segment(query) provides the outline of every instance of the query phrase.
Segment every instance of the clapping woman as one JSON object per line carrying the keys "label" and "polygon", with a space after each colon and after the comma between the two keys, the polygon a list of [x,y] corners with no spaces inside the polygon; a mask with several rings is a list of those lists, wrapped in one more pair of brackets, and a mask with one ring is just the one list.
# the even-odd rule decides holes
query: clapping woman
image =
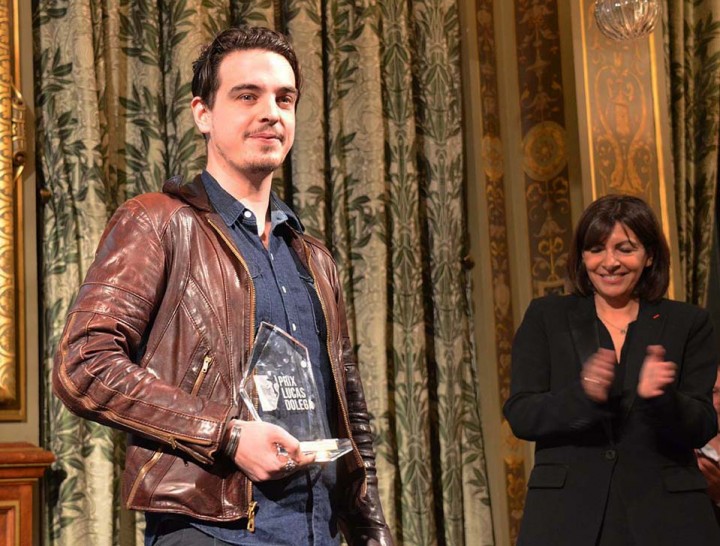
{"label": "clapping woman", "polygon": [[503,412],[517,437],[535,442],[535,465],[529,478],[526,502],[518,546],[719,546],[720,534],[693,451],[714,436],[718,424],[711,397],[718,359],[708,314],[695,306],[663,298],[669,284],[669,251],[655,214],[642,199],[614,194],[596,200],[583,212],[576,229],[568,263],[572,295],[542,297],[531,302],[513,343],[511,393]]}

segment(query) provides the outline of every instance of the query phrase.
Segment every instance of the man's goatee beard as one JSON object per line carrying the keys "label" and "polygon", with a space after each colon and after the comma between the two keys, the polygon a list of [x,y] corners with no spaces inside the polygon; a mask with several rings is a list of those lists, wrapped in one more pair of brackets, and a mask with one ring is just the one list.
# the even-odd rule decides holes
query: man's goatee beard
{"label": "man's goatee beard", "polygon": [[269,174],[273,172],[280,167],[282,163],[279,164],[267,162],[269,163],[263,163],[251,164],[248,169],[250,173],[254,174],[265,175]]}

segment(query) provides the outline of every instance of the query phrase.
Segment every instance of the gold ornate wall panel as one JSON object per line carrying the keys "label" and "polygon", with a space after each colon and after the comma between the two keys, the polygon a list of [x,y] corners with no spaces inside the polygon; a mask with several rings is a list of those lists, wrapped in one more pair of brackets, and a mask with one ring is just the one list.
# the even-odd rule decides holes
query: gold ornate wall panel
{"label": "gold ornate wall panel", "polygon": [[[477,44],[478,48],[482,119],[482,162],[485,179],[485,190],[488,231],[489,235],[492,285],[492,297],[495,331],[495,348],[499,393],[500,409],[509,396],[511,349],[515,326],[513,317],[509,242],[507,225],[506,198],[498,86],[497,47],[495,37],[493,0],[476,0]],[[525,494],[525,471],[523,454],[518,441],[514,436],[505,420],[503,417],[501,429],[509,529],[511,544],[516,542]]]}
{"label": "gold ornate wall panel", "polygon": [[561,49],[556,0],[515,0],[515,21],[522,146],[522,161],[525,180],[525,193],[529,232],[533,296],[564,292],[567,255],[572,232],[566,125],[562,78]]}
{"label": "gold ornate wall panel", "polygon": [[511,544],[515,544],[524,508],[524,502],[526,490],[525,470],[523,461],[519,460],[514,457],[505,458],[505,466],[506,486],[508,497],[514,499],[513,503],[509,504],[508,509],[511,521],[518,521],[517,527],[511,538]]}
{"label": "gold ornate wall panel", "polygon": [[592,144],[590,150],[593,198],[610,193],[626,193],[642,197],[652,204],[658,201],[653,181],[658,179],[658,162],[655,119],[653,113],[653,96],[650,42],[646,39],[619,42],[609,39],[602,34],[595,23],[593,12],[594,0],[585,4],[583,21],[584,71],[586,82],[586,93],[585,107]]}
{"label": "gold ornate wall panel", "polygon": [[669,142],[669,132],[660,29],[649,37],[627,41],[612,40],[604,36],[596,25],[593,12],[595,0],[575,0],[576,22],[573,26],[573,33],[581,38],[575,42],[581,46],[574,51],[579,115],[580,122],[581,153],[587,156],[583,170],[583,183],[589,186],[585,191],[585,204],[598,197],[612,193],[632,194],[644,198],[655,211],[660,219],[671,249],[673,267],[671,274],[670,297],[682,298],[677,280],[679,257],[675,227],[674,203],[672,187],[671,158],[665,153],[663,142]]}
{"label": "gold ornate wall panel", "polygon": [[24,308],[24,293],[22,261],[22,214],[21,175],[25,157],[25,141],[24,104],[20,95],[17,18],[17,1],[1,0],[0,5],[0,420],[23,420],[25,415]]}

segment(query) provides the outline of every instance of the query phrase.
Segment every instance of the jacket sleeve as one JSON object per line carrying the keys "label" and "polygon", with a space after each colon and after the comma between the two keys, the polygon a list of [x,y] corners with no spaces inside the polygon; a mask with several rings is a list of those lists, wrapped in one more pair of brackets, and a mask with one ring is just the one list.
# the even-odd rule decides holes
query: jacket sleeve
{"label": "jacket sleeve", "polygon": [[112,218],[101,239],[95,259],[71,309],[55,357],[52,376],[53,390],[70,411],[84,418],[133,433],[183,451],[200,462],[209,463],[219,448],[232,407],[191,395],[163,381],[139,364],[152,319],[165,292],[167,255],[163,243],[163,226],[157,226],[140,202],[133,199],[121,207]]}
{"label": "jacket sleeve", "polygon": [[393,546],[393,539],[384,517],[379,494],[373,442],[373,435],[370,425],[370,420],[356,358],[349,338],[344,301],[334,265],[332,276],[335,288],[341,332],[342,356],[345,373],[345,387],[349,419],[352,438],[363,460],[365,475],[359,472],[351,484],[351,488],[344,500],[338,515],[341,528],[349,546]]}
{"label": "jacket sleeve", "polygon": [[712,405],[712,391],[719,363],[716,348],[713,328],[708,312],[699,308],[694,308],[695,312],[688,333],[681,362],[676,362],[678,376],[676,381],[663,395],[649,399],[637,399],[636,406],[646,417],[665,441],[683,448],[700,448],[718,432],[718,417]]}
{"label": "jacket sleeve", "polygon": [[[529,306],[513,341],[512,354],[510,396],[504,405],[503,412],[509,423],[514,434],[519,438],[532,441],[579,434],[601,421],[609,413],[602,404],[597,404],[587,397],[580,383],[579,373],[573,371],[579,368],[576,362],[552,362],[549,331],[550,322],[547,318],[541,300],[533,300]],[[562,374],[570,371],[574,376],[564,384],[552,375],[559,375],[562,367]]]}

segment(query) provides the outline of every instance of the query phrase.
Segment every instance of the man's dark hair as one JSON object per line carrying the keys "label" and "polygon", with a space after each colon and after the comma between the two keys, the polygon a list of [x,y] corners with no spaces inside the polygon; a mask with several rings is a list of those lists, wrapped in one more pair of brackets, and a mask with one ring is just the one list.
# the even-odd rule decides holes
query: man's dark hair
{"label": "man's dark hair", "polygon": [[636,296],[651,301],[656,301],[663,297],[669,284],[669,274],[670,256],[668,246],[657,218],[646,202],[637,197],[626,195],[608,195],[598,199],[589,205],[582,214],[576,228],[568,258],[568,272],[574,294],[589,296],[594,292],[594,288],[588,276],[582,257],[584,251],[598,245],[604,245],[617,223],[631,230],[635,233],[647,253],[652,259],[652,263],[645,268],[634,290]]}
{"label": "man's dark hair", "polygon": [[284,57],[290,65],[295,75],[295,86],[298,91],[298,100],[302,82],[301,70],[294,50],[287,38],[282,34],[265,27],[239,26],[227,29],[219,33],[210,44],[204,47],[200,55],[193,64],[192,95],[200,98],[208,108],[212,108],[219,85],[218,73],[221,62],[227,55],[235,51],[258,49],[276,53]]}

